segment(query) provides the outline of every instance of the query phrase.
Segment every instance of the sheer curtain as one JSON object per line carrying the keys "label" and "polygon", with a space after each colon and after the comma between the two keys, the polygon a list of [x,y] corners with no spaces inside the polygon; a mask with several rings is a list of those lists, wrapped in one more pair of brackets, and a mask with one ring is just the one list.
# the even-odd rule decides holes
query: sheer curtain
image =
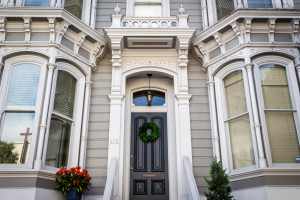
{"label": "sheer curtain", "polygon": [[135,9],[134,9],[136,18],[137,17],[161,17],[162,15],[162,1],[160,0],[135,0],[135,6],[134,4]]}
{"label": "sheer curtain", "polygon": [[233,164],[233,168],[236,169],[251,166],[255,164],[252,140],[251,134],[249,117],[246,100],[242,71],[236,71],[226,76],[223,81],[224,82],[227,112],[227,119],[226,121],[228,125],[231,147]]}
{"label": "sheer curtain", "polygon": [[286,68],[278,65],[264,65],[260,67],[260,72],[261,84],[263,93],[265,109],[265,113],[268,132],[269,140],[271,151],[273,163],[296,163],[296,157],[300,155],[299,143],[295,124],[293,107],[291,102],[289,88],[286,73]]}

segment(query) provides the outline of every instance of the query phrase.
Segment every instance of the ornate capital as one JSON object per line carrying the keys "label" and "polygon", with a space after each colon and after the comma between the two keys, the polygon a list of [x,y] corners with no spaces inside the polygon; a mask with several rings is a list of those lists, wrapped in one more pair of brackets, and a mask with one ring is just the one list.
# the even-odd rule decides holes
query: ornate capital
{"label": "ornate capital", "polygon": [[215,86],[215,82],[213,81],[209,81],[208,80],[207,85],[213,87]]}
{"label": "ornate capital", "polygon": [[56,67],[56,64],[54,63],[47,63],[47,68],[48,66],[49,71],[53,71]]}
{"label": "ornate capital", "polygon": [[86,81],[85,84],[86,87],[88,87],[92,86],[93,82],[91,81]]}
{"label": "ornate capital", "polygon": [[300,64],[296,64],[295,67],[298,72],[300,72]]}
{"label": "ornate capital", "polygon": [[244,65],[245,69],[248,70],[252,70],[254,66],[254,64],[250,63],[248,63]]}

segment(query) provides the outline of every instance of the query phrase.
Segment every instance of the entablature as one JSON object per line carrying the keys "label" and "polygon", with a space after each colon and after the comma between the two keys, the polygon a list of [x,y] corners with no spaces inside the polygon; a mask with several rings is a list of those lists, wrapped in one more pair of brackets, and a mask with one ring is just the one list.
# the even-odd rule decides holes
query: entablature
{"label": "entablature", "polygon": [[46,8],[32,9],[34,8],[19,7],[21,8],[0,8],[0,47],[6,48],[11,47],[57,47],[58,51],[65,52],[65,54],[80,60],[95,69],[98,61],[102,58],[105,51],[106,43],[107,43],[105,37],[69,13],[62,9]]}
{"label": "entablature", "polygon": [[255,48],[271,48],[275,49],[282,48],[296,48],[299,43],[299,28],[300,12],[296,10],[255,10],[246,9],[242,10],[237,10],[236,12],[212,26],[208,28],[198,35],[193,39],[194,55],[203,65],[203,71],[213,64],[230,57],[237,57],[233,55],[239,54],[244,47]]}

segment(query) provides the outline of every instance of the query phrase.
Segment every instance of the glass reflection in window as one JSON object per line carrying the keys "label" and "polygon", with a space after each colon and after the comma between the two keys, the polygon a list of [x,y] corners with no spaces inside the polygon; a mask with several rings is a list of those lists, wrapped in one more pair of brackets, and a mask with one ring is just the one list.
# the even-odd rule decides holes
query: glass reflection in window
{"label": "glass reflection in window", "polygon": [[[135,92],[133,95],[133,104],[136,106],[148,106],[147,98],[147,94],[148,90],[144,91]],[[152,103],[151,101],[151,106],[163,106],[165,103],[165,93],[157,91],[151,90],[151,92],[153,96]]]}
{"label": "glass reflection in window", "polygon": [[82,15],[83,4],[83,0],[65,0],[64,9],[66,10],[78,18],[81,19]]}
{"label": "glass reflection in window", "polygon": [[49,7],[51,2],[51,0],[25,0],[24,6],[28,6],[39,7]]}
{"label": "glass reflection in window", "polygon": [[251,8],[270,8],[274,7],[272,5],[272,0],[248,0],[248,7]]}

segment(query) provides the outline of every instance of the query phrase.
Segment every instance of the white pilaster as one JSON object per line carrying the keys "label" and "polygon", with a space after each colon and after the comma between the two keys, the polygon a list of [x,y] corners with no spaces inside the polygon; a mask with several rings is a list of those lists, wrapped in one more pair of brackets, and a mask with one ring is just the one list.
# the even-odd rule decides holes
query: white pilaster
{"label": "white pilaster", "polygon": [[211,122],[212,136],[213,152],[216,157],[219,162],[221,158],[220,155],[220,147],[218,130],[217,119],[216,105],[215,90],[215,84],[212,77],[210,77],[208,83],[209,101],[210,110]]}
{"label": "white pilaster", "polygon": [[88,135],[88,127],[89,119],[90,101],[90,95],[92,83],[91,81],[87,80],[85,84],[85,89],[84,106],[82,124],[82,131],[80,149],[80,155],[79,166],[82,166],[80,167],[85,168],[86,150],[87,141]]}
{"label": "white pilaster", "polygon": [[6,17],[1,17],[0,20],[0,45],[4,45],[3,43],[5,40],[6,27],[6,23],[7,23]]}
{"label": "white pilaster", "polygon": [[48,71],[46,88],[44,101],[43,108],[42,118],[40,126],[39,137],[38,145],[37,150],[36,159],[34,163],[34,169],[39,170],[41,170],[43,165],[42,157],[43,151],[44,141],[47,124],[47,118],[49,110],[49,106],[51,90],[52,83],[53,77],[53,73],[56,66],[56,64],[54,63],[49,63],[47,65],[48,67]]}
{"label": "white pilaster", "polygon": [[54,44],[55,42],[55,30],[56,18],[48,18],[49,24],[49,35],[50,33],[49,42],[50,44]]}
{"label": "white pilaster", "polygon": [[237,9],[245,8],[244,7],[242,0],[237,0],[236,4],[237,2]]}
{"label": "white pilaster", "polygon": [[250,35],[251,31],[251,27],[252,19],[254,18],[245,18],[244,24],[245,26],[245,41],[246,43],[250,43],[251,42]]}
{"label": "white pilaster", "polygon": [[269,21],[269,39],[270,43],[274,43],[275,41],[274,37],[276,22],[276,18],[270,18]]}
{"label": "white pilaster", "polygon": [[31,17],[25,17],[23,18],[24,20],[24,26],[25,38],[25,42],[28,44],[30,42],[31,30]]}
{"label": "white pilaster", "polygon": [[295,67],[298,73],[299,82],[300,84],[300,64],[296,64]]}
{"label": "white pilaster", "polygon": [[202,14],[203,24],[203,28],[204,30],[208,28],[209,25],[208,20],[208,13],[207,4],[206,0],[201,0],[202,6]]}
{"label": "white pilaster", "polygon": [[91,15],[90,24],[91,28],[95,28],[96,16],[96,12],[97,0],[92,0]]}
{"label": "white pilaster", "polygon": [[191,138],[190,119],[190,115],[189,102],[191,98],[191,94],[177,94],[176,96],[178,108],[178,115],[179,131],[176,135],[177,154],[178,184],[178,190],[180,198],[185,198],[188,193],[188,186],[187,188],[188,183],[187,183],[185,171],[184,172],[183,159],[184,157],[188,157],[191,165],[192,167],[192,149]]}
{"label": "white pilaster", "polygon": [[263,143],[261,129],[261,125],[259,120],[258,107],[256,102],[257,98],[256,98],[254,82],[253,75],[253,66],[255,66],[251,63],[246,63],[245,66],[247,73],[248,81],[250,92],[250,96],[253,114],[254,122],[256,137],[257,144],[258,150],[259,160],[259,164],[260,168],[265,168],[268,166],[267,165],[264,153]]}

